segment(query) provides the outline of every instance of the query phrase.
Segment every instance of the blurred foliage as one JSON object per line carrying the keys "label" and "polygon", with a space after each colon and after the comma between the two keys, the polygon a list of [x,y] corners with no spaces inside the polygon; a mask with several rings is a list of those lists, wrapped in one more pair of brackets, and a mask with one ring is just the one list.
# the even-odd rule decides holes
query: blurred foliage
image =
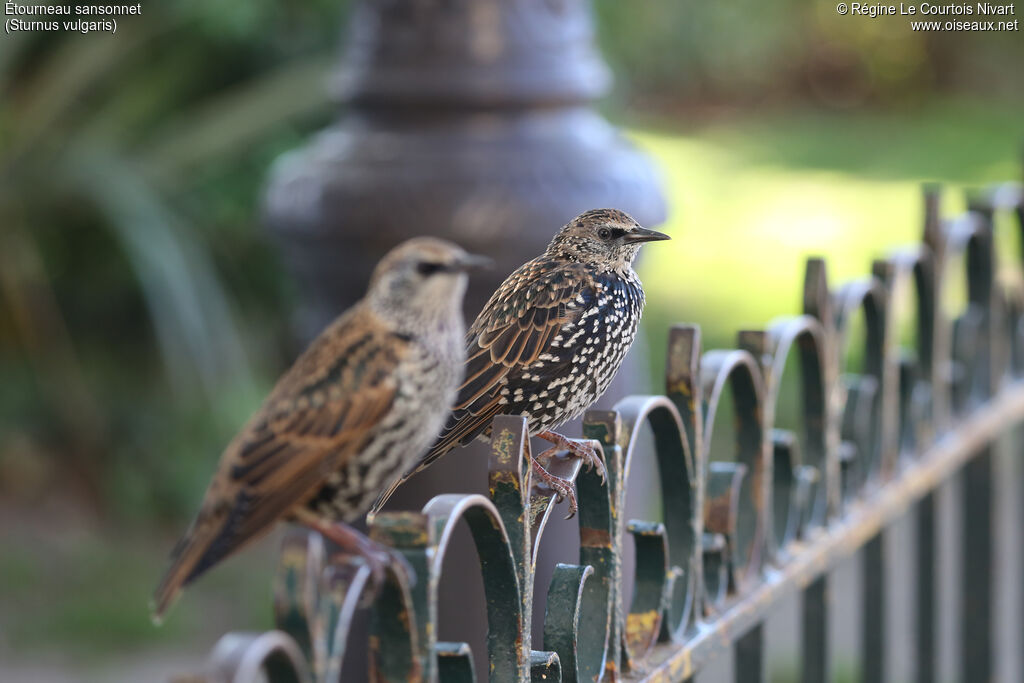
{"label": "blurred foliage", "polygon": [[[0,527],[0,542],[7,551],[0,555],[0,680],[23,680],[16,666],[46,654],[68,664],[69,675],[56,678],[61,681],[164,681],[199,664],[211,644],[225,632],[240,626],[260,630],[272,628],[270,603],[272,574],[280,539],[275,535],[258,544],[241,557],[230,558],[223,568],[189,590],[189,599],[176,606],[174,617],[157,629],[150,624],[148,600],[155,579],[164,567],[168,539],[140,529],[96,533],[66,508],[62,521],[52,517],[53,509],[26,521],[18,528]],[[165,663],[152,656],[141,675],[124,671],[127,659],[155,646],[176,654]],[[46,674],[26,675],[29,680],[52,680]]]}
{"label": "blurred foliage", "polygon": [[1024,88],[1017,69],[1009,65],[1024,63],[1024,44],[1018,32],[912,32],[909,17],[889,16],[874,18],[837,14],[834,3],[809,3],[796,0],[740,0],[725,4],[695,0],[652,0],[632,4],[617,0],[594,0],[602,48],[619,76],[616,98],[620,106],[670,108],[682,102],[700,108],[732,104],[809,102],[836,108],[919,103],[938,93],[989,95],[996,93],[1022,95]]}
{"label": "blurred foliage", "polygon": [[202,2],[183,0],[145,6],[142,15],[122,19],[117,35],[39,32],[8,35],[0,45],[0,373],[0,493],[30,502],[48,496],[55,484],[96,503],[103,512],[131,512],[132,519],[184,512],[202,490],[214,454],[261,395],[288,354],[287,329],[281,325],[289,295],[273,250],[258,227],[259,194],[266,168],[279,153],[295,146],[332,114],[325,85],[337,44],[339,3]]}

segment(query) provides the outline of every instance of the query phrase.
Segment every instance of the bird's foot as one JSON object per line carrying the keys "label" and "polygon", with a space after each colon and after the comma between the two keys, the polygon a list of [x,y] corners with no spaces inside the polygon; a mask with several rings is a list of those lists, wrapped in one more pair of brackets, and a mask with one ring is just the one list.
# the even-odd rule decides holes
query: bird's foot
{"label": "bird's foot", "polygon": [[568,500],[568,514],[566,519],[570,519],[576,514],[578,506],[573,482],[552,474],[544,468],[538,460],[545,459],[559,451],[558,446],[543,452],[536,458],[531,458],[533,471],[541,481],[555,492],[557,496],[556,501]]}
{"label": "bird's foot", "polygon": [[409,587],[415,585],[415,573],[403,556],[392,549],[374,541],[358,531],[343,523],[331,524],[305,517],[302,522],[332,542],[337,548],[335,556],[344,558],[357,557],[363,560],[370,570],[374,591],[364,599],[364,607],[380,594],[387,579],[387,570],[391,569],[394,573],[402,576]]}
{"label": "bird's foot", "polygon": [[536,436],[553,444],[556,447],[544,453],[557,450],[566,450],[583,461],[585,466],[595,470],[603,483],[606,479],[606,471],[604,463],[597,450],[588,442],[583,442],[571,439],[552,431],[544,431],[537,434]]}

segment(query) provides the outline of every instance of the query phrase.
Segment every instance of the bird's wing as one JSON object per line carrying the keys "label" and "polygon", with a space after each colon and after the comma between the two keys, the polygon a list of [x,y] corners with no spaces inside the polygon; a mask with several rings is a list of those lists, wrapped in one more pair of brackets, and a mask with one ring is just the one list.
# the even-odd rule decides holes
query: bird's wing
{"label": "bird's wing", "polygon": [[326,477],[359,451],[377,424],[389,412],[398,389],[394,371],[409,342],[382,329],[366,311],[357,308],[339,320],[317,339],[280,381],[257,414],[227,448],[195,521],[172,553],[171,565],[155,597],[156,611],[161,613],[180,588],[228,555],[271,528],[273,523],[316,493]]}
{"label": "bird's wing", "polygon": [[375,514],[398,487],[416,473],[424,469],[456,446],[465,445],[489,428],[494,417],[501,413],[503,380],[510,375],[515,376],[552,349],[551,344],[565,324],[576,321],[594,296],[591,281],[582,265],[540,257],[525,264],[512,274],[492,296],[467,333],[467,357],[464,378],[448,421],[434,444],[414,467],[379,496],[370,513]]}

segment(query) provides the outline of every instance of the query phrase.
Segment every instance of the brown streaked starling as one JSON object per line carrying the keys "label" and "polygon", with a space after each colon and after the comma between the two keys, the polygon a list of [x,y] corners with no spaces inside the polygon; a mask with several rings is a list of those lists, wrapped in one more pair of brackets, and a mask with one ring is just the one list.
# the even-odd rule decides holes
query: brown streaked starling
{"label": "brown streaked starling", "polygon": [[183,587],[222,560],[271,529],[278,520],[302,523],[319,531],[347,552],[363,555],[379,572],[388,555],[346,524],[361,518],[379,493],[417,462],[443,425],[462,378],[465,355],[462,304],[467,278],[465,271],[488,261],[440,239],[416,238],[395,248],[375,267],[366,296],[326,328],[279,381],[263,404],[223,453],[196,518],[172,552],[170,566],[154,595],[153,618],[159,619]]}
{"label": "brown streaked starling", "polygon": [[[668,235],[641,227],[632,217],[616,209],[597,209],[582,214],[563,227],[542,254],[514,271],[492,296],[469,330],[465,377],[444,430],[416,468],[384,492],[373,508],[375,512],[401,483],[454,448],[488,436],[495,415],[520,415],[528,419],[529,433],[555,444],[537,459],[541,460],[558,449],[568,449],[591,465],[604,469],[596,453],[551,431],[580,415],[606,391],[634,339],[644,304],[644,292],[632,263],[642,243],[669,239]],[[549,474],[535,458],[532,468],[538,477],[569,502],[569,517],[575,513],[576,503],[571,483]]]}

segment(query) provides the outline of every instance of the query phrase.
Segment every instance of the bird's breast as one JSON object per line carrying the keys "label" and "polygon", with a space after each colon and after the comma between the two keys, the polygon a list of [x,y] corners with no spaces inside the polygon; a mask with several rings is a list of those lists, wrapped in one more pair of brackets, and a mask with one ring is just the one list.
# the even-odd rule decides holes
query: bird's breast
{"label": "bird's breast", "polygon": [[512,376],[502,391],[503,400],[509,405],[509,413],[519,413],[529,418],[531,433],[551,429],[580,415],[601,396],[611,383],[635,337],[644,302],[643,291],[636,277],[626,278],[611,275],[594,278],[594,285],[587,296],[576,297],[579,314],[575,321],[563,325],[545,353],[516,376]]}

